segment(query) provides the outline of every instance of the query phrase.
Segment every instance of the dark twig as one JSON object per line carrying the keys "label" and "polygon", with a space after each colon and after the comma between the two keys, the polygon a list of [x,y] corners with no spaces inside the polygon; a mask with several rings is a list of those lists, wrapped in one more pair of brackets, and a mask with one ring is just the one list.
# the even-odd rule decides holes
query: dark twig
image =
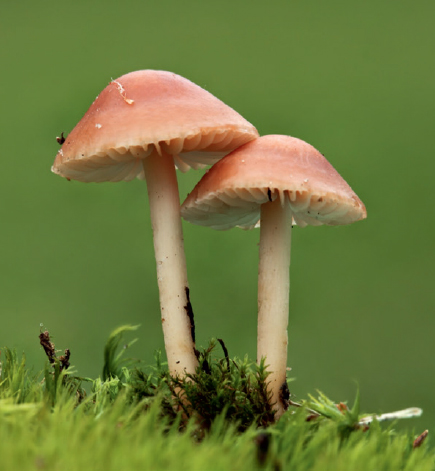
{"label": "dark twig", "polygon": [[223,340],[218,338],[217,340],[220,344],[224,353],[225,358],[227,365],[227,370],[230,371],[230,363],[228,351],[225,344]]}

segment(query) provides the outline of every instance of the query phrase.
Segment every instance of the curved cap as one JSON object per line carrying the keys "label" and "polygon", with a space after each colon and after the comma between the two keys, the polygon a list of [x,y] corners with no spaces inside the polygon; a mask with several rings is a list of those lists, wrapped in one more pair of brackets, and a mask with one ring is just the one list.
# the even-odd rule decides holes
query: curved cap
{"label": "curved cap", "polygon": [[67,137],[56,157],[52,171],[66,178],[87,182],[118,181],[144,177],[141,159],[145,158],[155,149],[174,155],[175,164],[183,171],[212,164],[234,149],[258,136],[256,129],[238,113],[211,94],[192,82],[171,72],[150,70],[142,70],[127,74],[111,82],[95,100],[84,116]]}
{"label": "curved cap", "polygon": [[260,218],[260,206],[277,198],[289,200],[294,219],[298,225],[339,225],[348,224],[366,218],[366,209],[361,201],[349,186],[320,152],[306,142],[289,136],[271,135],[261,137],[240,147],[215,164],[204,176],[189,195],[183,204],[181,210],[182,216],[189,222],[222,230],[236,226],[249,229],[257,225]]}

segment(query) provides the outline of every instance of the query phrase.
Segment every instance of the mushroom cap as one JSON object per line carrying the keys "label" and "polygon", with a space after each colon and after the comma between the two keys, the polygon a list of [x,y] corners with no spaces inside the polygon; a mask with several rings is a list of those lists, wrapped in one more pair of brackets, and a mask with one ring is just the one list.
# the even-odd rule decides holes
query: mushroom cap
{"label": "mushroom cap", "polygon": [[189,222],[222,230],[237,226],[246,229],[257,226],[260,219],[260,206],[279,197],[282,202],[289,200],[293,218],[298,225],[344,225],[366,218],[365,206],[345,181],[320,152],[306,142],[293,137],[278,135],[269,135],[258,138],[244,145],[227,155],[210,169],[187,197],[181,208],[182,216]]}
{"label": "mushroom cap", "polygon": [[175,164],[183,171],[212,164],[234,149],[258,136],[256,129],[239,114],[210,93],[188,80],[171,72],[151,70],[141,70],[124,75],[110,83],[94,101],[84,116],[67,137],[56,157],[52,168],[53,172],[67,178],[87,182],[131,180],[136,177],[144,178],[142,159],[146,158],[154,149],[174,155]]}

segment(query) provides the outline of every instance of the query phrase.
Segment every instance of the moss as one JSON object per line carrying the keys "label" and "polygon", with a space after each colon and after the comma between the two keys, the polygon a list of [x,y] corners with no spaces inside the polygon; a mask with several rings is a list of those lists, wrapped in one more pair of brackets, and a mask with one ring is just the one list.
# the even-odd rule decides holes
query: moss
{"label": "moss", "polygon": [[[389,471],[434,470],[434,455],[425,439],[421,444],[413,433],[395,433],[391,425],[387,428],[375,420],[368,426],[361,426],[358,396],[352,408],[330,400],[323,393],[299,404],[292,402],[289,411],[275,424],[266,398],[267,375],[263,365],[258,366],[246,359],[231,359],[222,342],[215,341],[200,353],[198,371],[185,378],[171,378],[157,353],[154,365],[142,369],[129,363],[118,352],[121,336],[134,329],[128,326],[118,329],[110,338],[106,350],[105,379],[81,378],[68,368],[61,368],[61,360],[54,355],[42,374],[36,375],[27,370],[24,357],[19,358],[12,350],[3,349],[0,389],[0,451],[3,469],[38,470],[120,470],[232,470],[310,470],[319,471],[364,470]],[[90,393],[86,394],[84,386],[91,383]]]}

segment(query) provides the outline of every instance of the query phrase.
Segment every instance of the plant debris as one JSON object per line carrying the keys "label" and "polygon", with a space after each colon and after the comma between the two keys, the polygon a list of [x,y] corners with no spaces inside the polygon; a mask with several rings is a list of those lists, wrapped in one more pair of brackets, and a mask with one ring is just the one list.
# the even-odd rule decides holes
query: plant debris
{"label": "plant debris", "polygon": [[64,132],[61,132],[61,133],[60,137],[56,137],[56,141],[61,145],[65,142]]}
{"label": "plant debris", "polygon": [[63,355],[58,358],[57,357],[54,343],[50,339],[50,335],[47,329],[46,331],[40,333],[39,337],[40,341],[40,345],[42,346],[49,361],[53,365],[58,362],[60,366],[60,371],[68,369],[70,365],[69,359],[71,353],[69,349],[65,350]]}
{"label": "plant debris", "polygon": [[413,449],[418,448],[420,447],[427,437],[429,432],[430,431],[426,430],[423,432],[414,440],[413,445]]}
{"label": "plant debris", "polygon": [[50,340],[50,335],[49,333],[46,329],[45,331],[40,333],[39,337],[40,341],[40,344],[43,348],[47,356],[50,363],[52,364],[54,363],[56,358],[55,349],[55,345]]}

